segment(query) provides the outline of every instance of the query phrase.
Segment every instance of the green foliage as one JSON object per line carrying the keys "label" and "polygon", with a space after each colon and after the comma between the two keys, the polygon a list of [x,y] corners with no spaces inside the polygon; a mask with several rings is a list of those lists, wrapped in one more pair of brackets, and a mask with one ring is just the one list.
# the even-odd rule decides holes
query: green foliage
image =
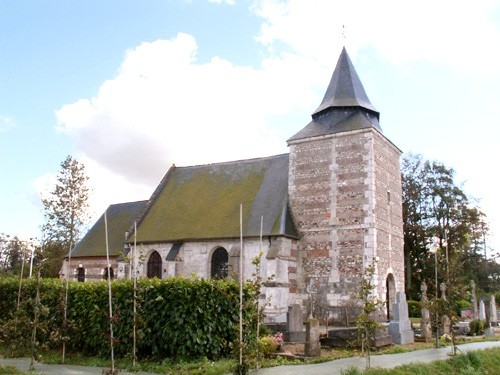
{"label": "green foliage", "polygon": [[407,301],[408,307],[409,318],[421,318],[421,308],[422,310],[421,304],[419,301],[409,300]]}
{"label": "green foliage", "polygon": [[[405,266],[406,270],[406,292],[409,299],[420,300],[420,287],[423,281],[427,282],[431,289],[428,293],[433,294],[438,286],[429,283],[434,277],[434,256],[430,253],[428,245],[431,238],[437,238],[440,246],[437,269],[440,279],[446,272],[447,260],[455,262],[455,266],[460,268],[461,280],[456,280],[465,292],[467,283],[472,279],[486,291],[491,292],[500,288],[500,266],[494,262],[484,259],[484,239],[488,234],[486,215],[477,207],[475,201],[469,197],[455,181],[455,172],[438,161],[426,161],[419,155],[407,154],[402,161],[402,176]],[[445,251],[449,252],[447,257]]]}
{"label": "green foliage", "polygon": [[28,270],[31,251],[34,245],[31,240],[27,241],[20,240],[17,236],[11,237],[0,232],[0,274],[5,275],[20,275],[23,268],[24,275],[28,275]]}
{"label": "green foliage", "polygon": [[468,309],[472,307],[472,305],[470,301],[461,299],[456,302],[457,309],[456,312],[457,315],[460,316],[461,310],[464,309]]}
{"label": "green foliage", "polygon": [[0,366],[0,375],[21,375],[25,374],[24,372],[12,366]]}
{"label": "green foliage", "polygon": [[49,196],[43,199],[45,222],[42,228],[44,236],[44,250],[45,255],[48,259],[45,269],[45,276],[57,277],[64,257],[68,252],[70,248],[74,246],[80,237],[80,231],[88,219],[88,202],[89,190],[87,186],[88,178],[85,171],[85,166],[70,156],[68,156],[61,164],[61,168],[58,174],[56,186]]}
{"label": "green foliage", "polygon": [[342,375],[362,375],[363,373],[364,372],[357,367],[353,366],[352,366],[345,369],[342,369],[340,373]]}
{"label": "green foliage", "polygon": [[[237,335],[239,296],[239,288],[236,283],[220,280],[172,278],[164,280],[138,279],[138,292],[141,308],[141,317],[138,332],[138,353],[139,357],[162,358],[217,358],[229,354]],[[68,352],[77,351],[87,355],[107,356],[109,352],[108,292],[106,283],[69,283],[68,320],[70,324],[67,331],[61,330],[62,323],[62,301],[64,294],[64,283],[55,279],[42,279],[40,289],[41,303],[47,308],[47,312],[40,315],[40,327],[38,340],[44,345],[51,346],[69,336],[67,343]],[[122,357],[132,353],[133,290],[132,281],[114,281],[112,286],[113,290],[115,354]],[[28,322],[33,320],[33,306],[21,305],[17,317],[13,315],[16,310],[15,305],[17,298],[18,278],[0,278],[0,311],[12,312],[0,316],[0,337],[10,337],[14,340],[10,327],[16,319],[26,321],[26,329],[19,326],[17,335],[29,341],[30,333],[30,326]],[[23,301],[27,301],[35,295],[35,280],[26,280],[22,288]],[[249,304],[244,311],[244,318],[250,335],[251,318],[256,312]],[[245,301],[251,300],[253,296],[250,288],[245,288]]]}
{"label": "green foliage", "polygon": [[496,303],[497,305],[497,307],[500,302],[500,291],[496,291],[494,294]]}
{"label": "green foliage", "polygon": [[375,271],[375,264],[372,264],[365,268],[364,274],[360,281],[357,297],[357,301],[361,306],[361,312],[356,319],[356,324],[358,331],[359,340],[366,357],[366,367],[370,368],[370,347],[373,340],[375,332],[379,325],[375,319],[374,314],[385,305],[385,302],[377,299],[376,295],[374,294],[375,286],[373,282]]}
{"label": "green foliage", "polygon": [[460,373],[473,373],[470,371],[477,371],[481,366],[480,358],[476,352],[467,352],[467,353],[453,357],[450,361],[454,367],[460,369]]}
{"label": "green foliage", "polygon": [[500,364],[500,348],[491,349],[474,352],[469,352],[458,355],[446,361],[437,361],[430,363],[415,363],[399,366],[389,369],[383,369],[379,368],[362,371],[354,367],[341,371],[341,375],[406,375],[410,374],[419,375],[447,375],[451,374],[464,375],[471,375],[494,374],[498,373],[498,369]]}
{"label": "green foliage", "polygon": [[259,339],[259,349],[261,353],[265,356],[270,356],[268,355],[277,351],[279,345],[274,336],[264,336]]}
{"label": "green foliage", "polygon": [[473,335],[482,335],[484,332],[485,327],[485,323],[482,321],[478,319],[477,320],[473,320],[469,322],[470,334]]}

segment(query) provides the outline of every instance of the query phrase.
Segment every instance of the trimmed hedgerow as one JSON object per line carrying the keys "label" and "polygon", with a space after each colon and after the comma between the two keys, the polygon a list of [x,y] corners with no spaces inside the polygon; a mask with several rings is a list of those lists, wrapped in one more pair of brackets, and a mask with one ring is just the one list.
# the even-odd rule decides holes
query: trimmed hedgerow
{"label": "trimmed hedgerow", "polygon": [[[138,317],[137,321],[138,353],[140,357],[160,358],[171,357],[200,357],[215,358],[227,355],[231,352],[231,345],[236,341],[239,312],[239,287],[236,282],[195,278],[170,278],[165,280],[151,279],[138,279],[137,301]],[[110,345],[108,293],[107,283],[86,283],[70,282],[67,312],[69,324],[67,333],[61,331],[64,294],[64,282],[53,279],[42,280],[41,293],[41,303],[48,310],[48,314],[42,318],[47,329],[39,339],[42,344],[53,345],[66,335],[70,337],[66,348],[88,355],[109,355]],[[132,281],[114,281],[112,285],[113,301],[113,328],[115,343],[115,352],[117,356],[124,356],[132,353],[133,301],[133,288]],[[10,330],[2,328],[7,327],[16,310],[19,279],[11,278],[0,278],[0,311],[12,313],[0,315],[0,340],[5,340]],[[252,301],[253,295],[251,287],[245,287],[246,301],[244,315],[248,323],[256,313]],[[21,300],[28,301],[35,295],[35,283],[31,280],[25,280],[23,284]],[[19,309],[26,309],[26,316],[31,316],[32,303],[22,303]]]}

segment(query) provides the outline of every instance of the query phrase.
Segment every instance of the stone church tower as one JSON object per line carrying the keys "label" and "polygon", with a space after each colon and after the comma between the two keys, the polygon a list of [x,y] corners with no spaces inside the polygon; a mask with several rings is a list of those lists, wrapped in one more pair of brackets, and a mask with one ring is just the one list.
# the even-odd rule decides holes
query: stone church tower
{"label": "stone church tower", "polygon": [[341,54],[322,102],[312,115],[312,121],[304,128],[287,141],[290,148],[289,167],[289,197],[294,220],[301,237],[298,246],[298,260],[296,280],[291,280],[291,296],[295,303],[306,303],[312,294],[316,306],[353,306],[353,294],[357,289],[365,268],[374,262],[376,268],[375,282],[377,297],[387,301],[387,319],[392,319],[392,309],[396,292],[404,292],[404,273],[402,199],[399,159],[401,152],[392,142],[383,135],[379,122],[379,114],[370,101],[344,47]]}

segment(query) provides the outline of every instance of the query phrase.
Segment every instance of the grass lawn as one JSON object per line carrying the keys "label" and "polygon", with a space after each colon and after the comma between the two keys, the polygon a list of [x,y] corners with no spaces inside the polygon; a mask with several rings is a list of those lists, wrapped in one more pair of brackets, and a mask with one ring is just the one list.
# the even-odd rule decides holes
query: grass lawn
{"label": "grass lawn", "polygon": [[[133,368],[131,358],[122,358],[115,361],[115,367],[130,371],[140,371],[165,374],[186,375],[219,375],[231,373],[236,365],[236,361],[232,359],[223,359],[215,361],[204,359],[185,361],[174,361],[166,358],[163,362],[142,360]],[[299,364],[316,363],[354,356],[361,356],[361,351],[352,349],[337,349],[323,348],[321,358],[307,359],[288,359],[283,357],[262,359],[259,366],[263,368],[289,364]],[[425,370],[415,370],[415,365],[402,366],[401,372],[388,372],[394,370],[371,370],[366,374],[412,374],[444,374],[448,375],[458,373],[449,369],[450,364],[435,364],[431,365],[417,365],[431,368],[432,372],[421,372]],[[76,353],[68,353],[66,357],[66,363],[88,366],[110,367],[110,360],[106,358],[92,357],[85,357]],[[434,342],[417,342],[409,345],[395,345],[372,352],[373,355],[382,354],[393,354],[425,349],[434,347]],[[61,363],[61,352],[46,352],[40,356],[39,361],[54,364]],[[492,354],[480,354],[489,363],[496,363],[500,370],[500,348],[484,351]],[[285,345],[284,351],[293,354],[303,354],[303,344]],[[24,374],[15,368],[0,367],[0,375],[7,374]],[[465,374],[496,374],[500,371],[488,372],[481,371],[477,372],[459,372]],[[468,338],[458,341],[458,343],[477,341],[485,341],[481,338]],[[361,374],[361,372],[346,373],[348,375]],[[442,367],[447,371],[437,372]],[[457,356],[452,359],[454,361],[461,356]],[[256,363],[252,363],[252,368],[255,368]],[[443,346],[447,344],[443,342]]]}

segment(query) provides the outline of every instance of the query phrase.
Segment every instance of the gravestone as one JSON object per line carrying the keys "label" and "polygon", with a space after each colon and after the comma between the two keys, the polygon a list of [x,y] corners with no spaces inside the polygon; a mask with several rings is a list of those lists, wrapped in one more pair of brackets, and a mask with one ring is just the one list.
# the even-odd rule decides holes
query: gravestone
{"label": "gravestone", "polygon": [[443,334],[448,335],[452,334],[451,333],[451,322],[449,317],[445,315],[442,320],[443,328]]}
{"label": "gravestone", "polygon": [[409,318],[408,313],[408,307],[405,294],[402,292],[396,292],[396,303],[394,304],[393,313],[394,319],[390,321],[389,326],[389,332],[392,337],[393,342],[396,344],[406,344],[414,342],[414,335]]}
{"label": "gravestone", "polygon": [[496,333],[493,327],[495,325],[497,325],[496,318],[497,313],[496,312],[496,303],[494,295],[491,295],[490,304],[488,314],[489,322],[488,327],[485,331],[484,336],[487,337],[495,337]]}
{"label": "gravestone", "polygon": [[441,283],[440,286],[441,294],[441,298],[444,300],[446,300],[446,285],[445,283]]}
{"label": "gravestone", "polygon": [[[443,334],[448,335],[451,333],[451,323],[449,317],[445,315],[442,320],[443,328]],[[445,302],[446,300],[446,285],[445,283],[441,283],[440,286],[441,293],[441,297]]]}
{"label": "gravestone", "polygon": [[486,316],[485,305],[483,300],[480,300],[479,305],[479,320],[484,321],[486,321]]}
{"label": "gravestone", "polygon": [[485,337],[495,337],[495,335],[496,335],[494,330],[491,326],[491,324],[489,327],[485,329],[484,334]]}
{"label": "gravestone", "polygon": [[321,357],[321,350],[319,330],[319,323],[318,319],[312,318],[306,324],[306,332],[305,353],[306,357]]}
{"label": "gravestone", "polygon": [[421,303],[422,307],[421,312],[421,321],[420,325],[421,331],[421,335],[426,341],[430,341],[432,338],[432,330],[430,320],[430,313],[428,307],[427,286],[424,281],[421,286]]}
{"label": "gravestone", "polygon": [[489,320],[491,325],[496,326],[498,321],[496,303],[495,296],[493,295],[491,295],[490,304],[490,316]]}
{"label": "gravestone", "polygon": [[303,313],[302,309],[299,304],[294,304],[291,306],[289,306],[287,314],[287,325],[285,335],[285,342],[304,342],[306,337],[306,333],[303,328],[303,324],[304,320]]}
{"label": "gravestone", "polygon": [[475,283],[472,279],[471,284],[471,294],[473,314],[472,319],[475,320],[479,319],[478,309],[478,305],[477,300],[475,288]]}

